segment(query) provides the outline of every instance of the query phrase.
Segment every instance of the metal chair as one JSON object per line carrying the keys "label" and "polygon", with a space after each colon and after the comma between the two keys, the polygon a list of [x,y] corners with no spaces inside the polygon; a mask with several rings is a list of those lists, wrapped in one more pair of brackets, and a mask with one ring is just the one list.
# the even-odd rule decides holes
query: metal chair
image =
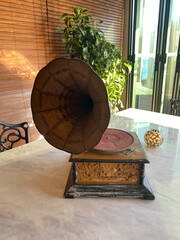
{"label": "metal chair", "polygon": [[19,124],[8,124],[1,121],[0,122],[0,152],[2,152],[6,150],[12,149],[15,143],[20,142],[18,141],[22,140],[26,143],[29,143],[29,126],[28,122],[23,122]]}
{"label": "metal chair", "polygon": [[180,88],[179,86],[178,95],[177,99],[172,99],[174,98],[170,99],[171,107],[171,114],[174,115],[178,115],[179,117],[180,113]]}
{"label": "metal chair", "polygon": [[173,99],[175,100],[172,99],[170,100],[171,104],[171,114],[173,115],[177,115],[177,114],[180,109],[180,99]]}

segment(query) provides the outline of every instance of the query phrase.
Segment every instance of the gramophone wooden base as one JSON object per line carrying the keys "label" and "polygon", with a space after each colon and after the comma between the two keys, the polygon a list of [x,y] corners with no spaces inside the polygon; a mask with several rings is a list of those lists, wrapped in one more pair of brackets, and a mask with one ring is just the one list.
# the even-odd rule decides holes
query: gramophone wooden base
{"label": "gramophone wooden base", "polygon": [[88,197],[92,198],[93,197],[109,197],[130,198],[141,198],[147,200],[154,200],[155,198],[146,176],[144,176],[142,183],[143,184],[75,184],[73,180],[73,168],[71,168],[68,181],[67,184],[64,194],[65,198],[71,198]]}
{"label": "gramophone wooden base", "polygon": [[64,194],[66,198],[89,197],[110,197],[133,198],[141,198],[151,200],[155,199],[153,193],[147,179],[145,172],[145,164],[149,162],[145,152],[136,134],[131,132],[134,138],[134,144],[132,148],[118,153],[106,154],[102,152],[93,151],[93,150],[79,154],[72,154],[69,161],[72,162],[72,165],[67,184],[66,189]]}

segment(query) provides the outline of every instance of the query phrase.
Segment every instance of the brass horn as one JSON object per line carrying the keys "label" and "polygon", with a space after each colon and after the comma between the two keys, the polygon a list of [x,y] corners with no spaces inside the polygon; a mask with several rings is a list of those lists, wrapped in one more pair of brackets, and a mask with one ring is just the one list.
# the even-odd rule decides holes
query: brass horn
{"label": "brass horn", "polygon": [[107,94],[105,86],[101,79],[92,69],[88,64],[80,60],[73,59],[58,58],[52,61],[39,71],[34,84],[31,97],[31,104],[33,119],[38,130],[50,144],[57,148],[70,153],[80,153],[91,149],[98,144],[109,123],[110,117],[110,113]]}

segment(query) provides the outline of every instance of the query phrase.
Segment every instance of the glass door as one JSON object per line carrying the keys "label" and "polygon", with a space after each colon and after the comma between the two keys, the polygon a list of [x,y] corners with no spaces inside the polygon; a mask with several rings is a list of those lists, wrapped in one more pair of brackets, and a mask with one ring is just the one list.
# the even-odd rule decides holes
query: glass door
{"label": "glass door", "polygon": [[151,110],[152,97],[153,93],[154,64],[156,51],[157,32],[158,22],[159,4],[159,0],[138,0],[137,3],[136,28],[135,26],[135,52],[134,75],[133,80],[132,103],[132,107],[135,108],[147,110]]}
{"label": "glass door", "polygon": [[130,36],[135,36],[131,40],[133,42],[131,50],[129,50],[129,58],[133,63],[133,71],[130,77],[129,84],[129,90],[128,107],[129,107],[171,114],[171,99],[173,94],[176,69],[178,54],[177,56],[180,30],[180,0],[131,0],[132,11],[133,13],[130,19],[132,24]]}
{"label": "glass door", "polygon": [[[176,70],[176,65],[178,54],[177,55],[178,49],[179,38],[180,32],[180,1],[178,0],[172,0],[171,2],[170,9],[168,26],[166,50],[167,58],[164,70],[163,83],[161,101],[161,105],[160,112],[170,114],[171,112],[171,106],[170,101],[172,97],[174,82],[174,78]],[[176,91],[176,89],[173,90]]]}

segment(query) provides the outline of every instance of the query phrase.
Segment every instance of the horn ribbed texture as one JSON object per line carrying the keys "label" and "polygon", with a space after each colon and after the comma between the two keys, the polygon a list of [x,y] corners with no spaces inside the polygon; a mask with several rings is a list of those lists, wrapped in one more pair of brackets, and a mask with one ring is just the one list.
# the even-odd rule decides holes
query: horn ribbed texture
{"label": "horn ribbed texture", "polygon": [[72,153],[80,153],[92,149],[100,140],[109,123],[110,117],[110,113],[107,94],[105,86],[100,77],[83,61],[75,59],[70,59],[58,58],[49,63],[47,66],[40,70],[36,78],[32,92],[31,99],[31,105],[34,122],[39,131],[50,144],[59,149]]}

